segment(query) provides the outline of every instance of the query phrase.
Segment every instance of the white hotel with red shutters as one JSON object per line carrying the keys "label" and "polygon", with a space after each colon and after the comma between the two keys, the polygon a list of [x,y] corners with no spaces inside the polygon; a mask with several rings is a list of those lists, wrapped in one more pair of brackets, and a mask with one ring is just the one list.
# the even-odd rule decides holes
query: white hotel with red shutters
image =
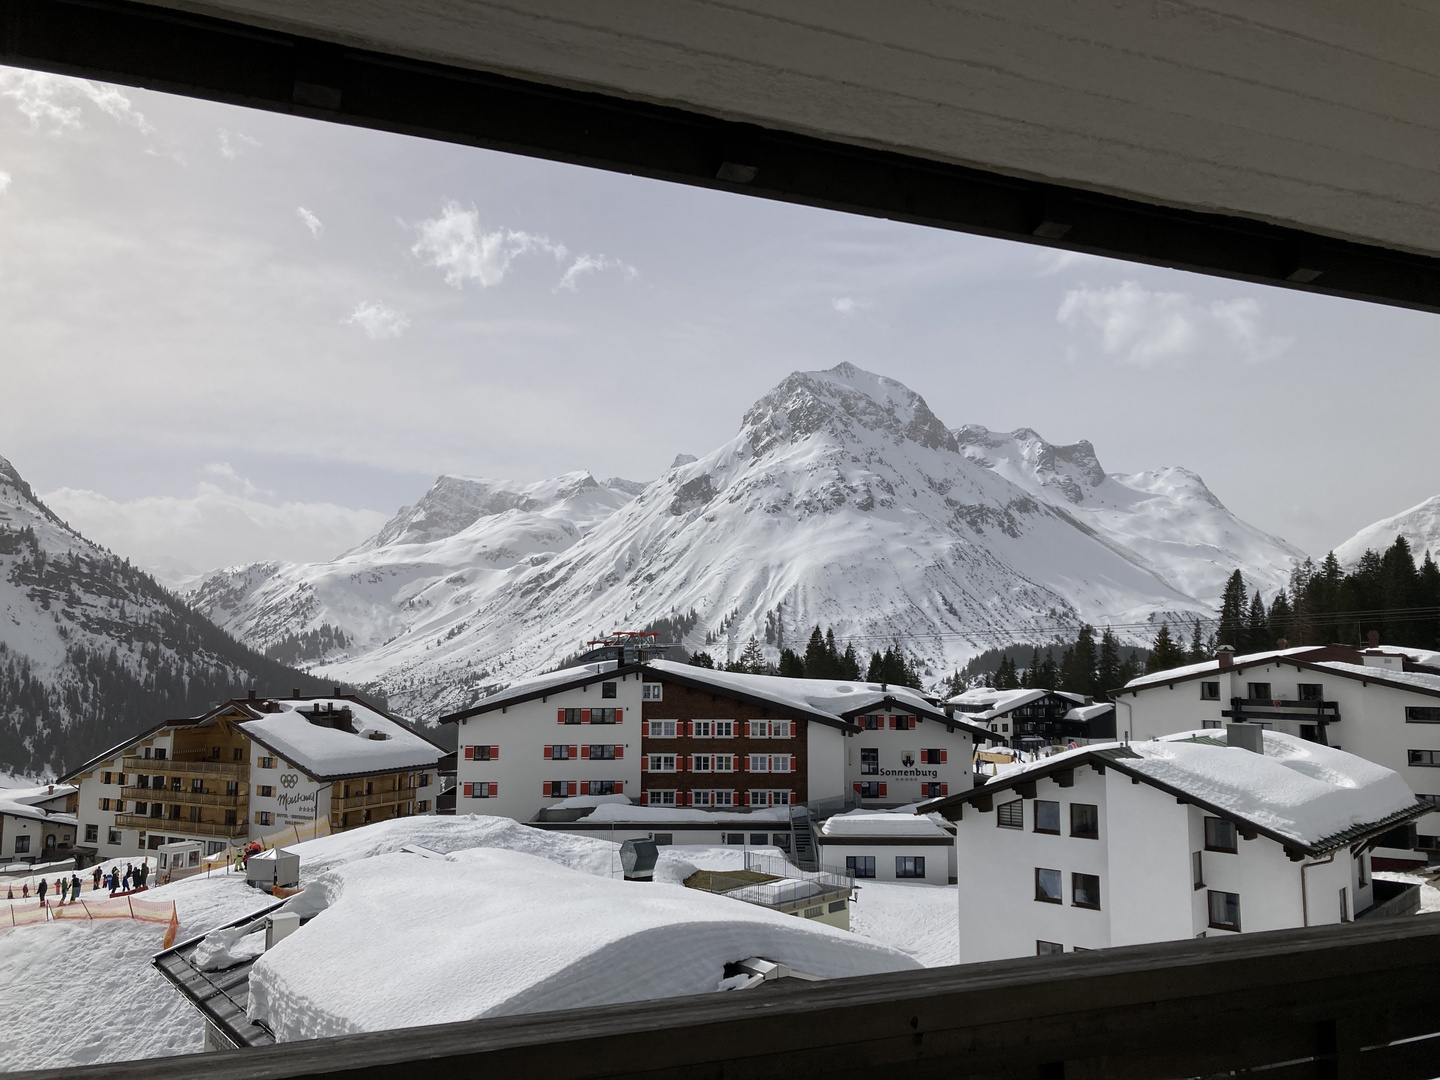
{"label": "white hotel with red shutters", "polygon": [[529,821],[561,800],[582,796],[624,796],[637,806],[705,809],[742,814],[756,808],[805,804],[818,816],[846,807],[885,808],[958,793],[971,788],[974,740],[990,733],[944,711],[907,687],[782,678],[718,671],[663,661],[642,664],[588,663],[519,682],[441,720],[458,724],[457,813],[488,813]]}

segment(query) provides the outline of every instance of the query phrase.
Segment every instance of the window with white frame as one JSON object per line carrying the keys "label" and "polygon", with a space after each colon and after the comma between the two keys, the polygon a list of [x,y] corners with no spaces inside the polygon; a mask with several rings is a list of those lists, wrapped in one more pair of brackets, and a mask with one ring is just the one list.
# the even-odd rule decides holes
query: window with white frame
{"label": "window with white frame", "polygon": [[793,755],[785,754],[766,755],[762,754],[750,754],[748,758],[747,770],[754,773],[789,773],[793,771]]}
{"label": "window with white frame", "polygon": [[733,807],[735,803],[735,791],[728,789],[698,789],[691,792],[691,801],[693,806],[722,808]]}
{"label": "window with white frame", "polygon": [[677,756],[673,754],[651,754],[646,756],[648,762],[647,771],[655,773],[672,773],[677,771]]}
{"label": "window with white frame", "polygon": [[691,723],[693,737],[709,739],[730,739],[736,736],[736,722],[732,720],[696,720]]}
{"label": "window with white frame", "polygon": [[652,806],[672,807],[677,805],[676,797],[677,793],[675,789],[648,789],[646,793],[646,804]]}
{"label": "window with white frame", "polygon": [[657,702],[663,700],[663,688],[664,684],[659,682],[647,682],[642,684],[642,701],[650,702],[653,701]]}
{"label": "window with white frame", "polygon": [[648,736],[652,738],[672,739],[677,737],[677,720],[651,720],[648,725]]}
{"label": "window with white frame", "polygon": [[860,748],[860,772],[862,776],[879,774],[878,748]]}
{"label": "window with white frame", "polygon": [[26,854],[30,852],[31,840],[31,836],[22,834],[15,837],[15,844],[14,849],[16,854]]}
{"label": "window with white frame", "polygon": [[119,845],[122,841],[122,833],[120,829],[116,828],[110,828],[107,832],[107,843],[111,845]]}
{"label": "window with white frame", "polygon": [[792,792],[787,789],[752,789],[750,796],[751,806],[782,806],[791,804]]}
{"label": "window with white frame", "polygon": [[708,773],[714,771],[714,756],[709,754],[697,754],[691,756],[690,760],[691,764],[691,770],[698,773]]}
{"label": "window with white frame", "polygon": [[794,737],[795,724],[791,721],[785,720],[752,720],[747,722],[748,732],[748,737],[758,739],[786,739]]}
{"label": "window with white frame", "polygon": [[1200,681],[1200,696],[1202,700],[1215,701],[1220,700],[1220,683],[1217,681]]}

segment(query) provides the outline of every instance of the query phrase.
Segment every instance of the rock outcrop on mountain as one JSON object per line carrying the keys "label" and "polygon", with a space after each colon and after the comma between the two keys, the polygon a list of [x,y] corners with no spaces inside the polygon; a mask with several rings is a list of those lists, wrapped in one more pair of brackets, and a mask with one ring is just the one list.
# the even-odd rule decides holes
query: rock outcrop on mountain
{"label": "rock outcrop on mountain", "polygon": [[349,642],[317,670],[358,682],[376,682],[405,710],[425,714],[465,705],[482,689],[549,666],[598,633],[683,617],[688,647],[733,655],[755,634],[772,651],[802,643],[817,622],[864,650],[898,642],[943,675],[980,650],[1013,641],[1043,640],[1088,623],[1135,626],[1162,615],[1213,614],[1225,579],[1236,567],[1262,588],[1281,583],[1301,552],[1235,519],[1194,474],[1176,468],[1124,477],[1106,475],[1088,442],[1056,448],[1028,430],[998,436],[978,427],[949,429],[916,393],[895,381],[843,363],[832,370],[792,374],[748,409],[734,438],[698,460],[685,455],[636,495],[578,473],[529,486],[444,478],[414,507],[402,511],[374,540],[326,564],[240,568],[213,575],[193,598],[201,610],[257,648],[328,623]]}

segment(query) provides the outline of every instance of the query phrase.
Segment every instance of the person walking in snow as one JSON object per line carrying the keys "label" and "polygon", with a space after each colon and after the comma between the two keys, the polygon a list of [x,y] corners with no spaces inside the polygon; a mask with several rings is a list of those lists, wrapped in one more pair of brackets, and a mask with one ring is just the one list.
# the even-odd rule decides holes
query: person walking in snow
{"label": "person walking in snow", "polygon": [[131,880],[133,872],[133,866],[127,863],[127,867],[122,878],[122,891],[128,892],[131,887]]}
{"label": "person walking in snow", "polygon": [[108,884],[112,896],[118,891],[120,883],[118,865],[114,865],[110,870]]}
{"label": "person walking in snow", "polygon": [[93,887],[92,891],[99,891],[101,886],[103,874],[103,868],[97,864],[93,870]]}
{"label": "person walking in snow", "polygon": [[37,894],[41,905],[45,905],[45,897],[47,889],[47,881],[42,877],[37,888]]}
{"label": "person walking in snow", "polygon": [[57,881],[57,892],[60,897],[59,905],[62,906],[67,902],[69,895],[69,887],[68,880],[62,878]]}
{"label": "person walking in snow", "polygon": [[7,900],[12,901],[14,900],[13,887],[12,883],[8,888]]}
{"label": "person walking in snow", "polygon": [[71,884],[71,897],[72,901],[79,901],[82,884],[78,876],[72,873]]}
{"label": "person walking in snow", "polygon": [[141,864],[141,887],[148,887],[149,866],[148,861]]}
{"label": "person walking in snow", "polygon": [[28,881],[22,883],[22,898],[28,898],[29,894],[29,890]]}

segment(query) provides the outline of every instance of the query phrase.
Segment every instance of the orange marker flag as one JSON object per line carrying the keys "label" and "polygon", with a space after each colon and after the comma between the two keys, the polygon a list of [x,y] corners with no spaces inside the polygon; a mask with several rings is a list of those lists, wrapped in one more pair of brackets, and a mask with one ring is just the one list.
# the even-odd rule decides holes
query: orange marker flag
{"label": "orange marker flag", "polygon": [[178,911],[172,901],[172,915],[162,942],[162,949],[170,949],[174,944],[179,931]]}

